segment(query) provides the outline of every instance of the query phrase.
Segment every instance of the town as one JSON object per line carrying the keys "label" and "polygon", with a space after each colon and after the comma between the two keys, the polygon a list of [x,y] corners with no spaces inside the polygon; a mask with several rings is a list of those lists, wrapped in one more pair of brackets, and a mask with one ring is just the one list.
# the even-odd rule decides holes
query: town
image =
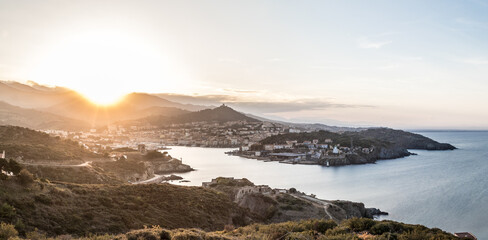
{"label": "town", "polygon": [[304,130],[291,127],[283,124],[267,122],[230,121],[221,123],[215,122],[196,122],[176,124],[171,124],[161,127],[148,124],[120,125],[109,125],[103,128],[91,129],[88,131],[71,132],[62,130],[45,130],[45,132],[51,135],[71,139],[77,141],[87,149],[93,152],[98,153],[113,149],[131,148],[136,149],[143,144],[147,150],[163,150],[169,146],[183,146],[202,147],[225,148],[237,148],[243,146],[251,146],[256,144],[264,138],[282,133],[299,132]]}
{"label": "town", "polygon": [[249,144],[241,146],[238,150],[227,152],[227,154],[267,161],[279,161],[280,163],[301,164],[315,164],[328,166],[341,165],[345,165],[348,156],[357,155],[368,155],[374,151],[374,146],[365,147],[359,146],[353,146],[351,141],[351,147],[341,146],[340,144],[336,144],[330,139],[326,139],[320,143],[318,139],[312,139],[314,140],[299,142],[296,140],[288,141],[284,144]]}

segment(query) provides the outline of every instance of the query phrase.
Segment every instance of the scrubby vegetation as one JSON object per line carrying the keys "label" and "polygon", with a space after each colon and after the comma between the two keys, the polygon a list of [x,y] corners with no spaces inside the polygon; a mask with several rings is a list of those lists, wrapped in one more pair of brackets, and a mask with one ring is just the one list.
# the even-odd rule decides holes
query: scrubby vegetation
{"label": "scrubby vegetation", "polygon": [[[353,240],[357,239],[394,240],[440,240],[459,239],[451,234],[435,229],[430,229],[420,225],[412,225],[389,221],[376,221],[369,219],[362,219],[354,218],[345,221],[339,225],[330,220],[307,220],[296,222],[287,222],[267,225],[259,224],[253,224],[245,227],[235,228],[228,226],[223,230],[215,232],[208,232],[198,229],[193,228],[187,229],[164,229],[158,226],[131,231],[124,234],[112,235],[88,235],[79,239],[90,240],[103,240],[108,239],[131,240],[214,240],[250,239],[275,240],[277,239],[296,240],[341,240],[348,239]],[[13,225],[5,224],[0,225],[0,237],[7,235],[11,237],[17,235],[16,231]],[[26,234],[29,239],[37,239],[41,240],[46,239],[45,235],[38,231],[34,231]],[[64,235],[54,239],[77,239],[70,236]]]}
{"label": "scrubby vegetation", "polygon": [[120,233],[135,229],[140,229],[144,226],[159,225],[166,228],[193,227],[209,230],[223,229],[225,225],[231,224],[241,226],[251,220],[246,211],[235,204],[225,195],[212,190],[196,187],[187,187],[163,184],[130,185],[126,184],[112,185],[99,185],[95,184],[87,185],[35,181],[27,186],[22,184],[18,179],[13,177],[0,182],[0,204],[0,221],[15,225],[16,230],[23,235],[36,229],[51,235],[71,234],[81,236],[88,234]]}
{"label": "scrubby vegetation", "polygon": [[360,135],[356,132],[352,133],[348,133],[342,134],[321,130],[321,131],[305,133],[294,133],[282,134],[273,136],[266,138],[261,141],[262,144],[271,144],[278,143],[282,144],[288,141],[297,140],[298,142],[309,141],[314,139],[318,139],[321,144],[327,139],[331,139],[334,144],[339,144],[343,146],[351,146],[351,138],[355,145],[367,147],[372,146],[385,146],[389,144],[389,142],[374,138],[370,138]]}
{"label": "scrubby vegetation", "polygon": [[[121,184],[115,185],[51,183],[47,181],[35,180],[33,175],[25,169],[21,169],[0,182],[0,239],[30,239],[34,240],[53,239],[74,239],[97,240],[113,239],[128,240],[147,239],[151,240],[166,239],[303,239],[433,239],[457,239],[456,237],[439,229],[432,229],[419,225],[412,225],[389,221],[376,221],[365,218],[354,218],[346,220],[339,224],[331,220],[305,220],[271,224],[267,225],[249,223],[263,220],[235,204],[226,194],[209,189],[198,187],[185,187],[166,184],[133,185]],[[308,204],[295,199],[280,195],[276,200],[281,204],[303,207]],[[246,186],[252,183],[245,179],[238,181],[219,177],[219,185],[226,186],[238,184]],[[157,226],[148,229],[144,226]]]}
{"label": "scrubby vegetation", "polygon": [[68,160],[79,159],[83,157],[97,157],[98,155],[85,150],[81,145],[71,140],[62,139],[58,137],[52,137],[45,133],[21,127],[9,126],[0,126],[0,151],[5,150],[9,158],[15,158],[19,157],[26,160]]}
{"label": "scrubby vegetation", "polygon": [[49,181],[65,182],[83,184],[119,184],[124,182],[114,174],[113,174],[95,165],[91,167],[76,167],[54,166],[47,166],[39,165],[35,166],[29,165],[23,166],[27,169],[37,178],[42,179],[49,179]]}

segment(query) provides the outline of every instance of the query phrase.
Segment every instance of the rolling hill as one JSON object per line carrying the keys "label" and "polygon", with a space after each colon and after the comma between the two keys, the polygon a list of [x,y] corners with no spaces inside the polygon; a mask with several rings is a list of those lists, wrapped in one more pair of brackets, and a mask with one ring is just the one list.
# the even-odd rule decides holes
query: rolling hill
{"label": "rolling hill", "polygon": [[0,125],[11,125],[25,127],[35,129],[47,129],[70,130],[75,131],[88,129],[91,127],[88,123],[78,120],[60,116],[50,113],[35,110],[31,109],[27,109],[15,106],[4,102],[0,102]]}
{"label": "rolling hill", "polygon": [[242,113],[238,112],[231,108],[222,104],[221,106],[213,109],[207,109],[195,112],[192,112],[175,116],[170,117],[162,116],[155,116],[147,118],[143,120],[155,125],[178,124],[194,122],[216,122],[220,123],[234,121],[260,122],[259,120],[249,117]]}
{"label": "rolling hill", "polygon": [[58,87],[50,87],[37,84],[33,82],[27,84],[11,81],[0,81],[0,111],[1,123],[22,126],[37,129],[43,129],[47,128],[52,129],[77,130],[106,125],[117,121],[138,119],[150,116],[159,115],[168,117],[187,113],[194,111],[205,109],[207,107],[188,104],[182,104],[164,99],[160,97],[144,93],[133,93],[129,94],[116,104],[107,106],[100,106],[93,103],[78,93],[69,89]]}
{"label": "rolling hill", "polygon": [[21,127],[13,126],[0,126],[0,151],[5,151],[8,158],[15,158],[20,157],[26,160],[46,160],[59,161],[79,159],[86,157],[97,157],[97,155],[87,151],[76,142],[69,140],[65,140],[58,137],[53,137],[45,133]]}

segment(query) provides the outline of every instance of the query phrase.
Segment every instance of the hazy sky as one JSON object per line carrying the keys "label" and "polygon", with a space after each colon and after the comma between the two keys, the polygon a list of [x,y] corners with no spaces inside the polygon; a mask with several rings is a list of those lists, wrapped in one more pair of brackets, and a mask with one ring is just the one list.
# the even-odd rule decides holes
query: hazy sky
{"label": "hazy sky", "polygon": [[349,125],[377,125],[405,128],[488,128],[488,1],[255,1],[120,1],[44,1],[0,0],[0,79],[21,81],[32,80],[40,83],[70,87],[98,101],[109,100],[129,92],[173,93],[192,95],[208,95],[199,98],[233,103],[238,109],[256,112],[263,116],[299,121],[333,123]]}

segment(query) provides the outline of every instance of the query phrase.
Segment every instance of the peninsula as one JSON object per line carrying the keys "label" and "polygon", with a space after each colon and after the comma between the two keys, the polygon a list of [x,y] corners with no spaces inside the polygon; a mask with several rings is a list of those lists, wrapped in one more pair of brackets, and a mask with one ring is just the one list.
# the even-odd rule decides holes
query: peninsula
{"label": "peninsula", "polygon": [[283,163],[300,164],[313,164],[329,166],[336,166],[356,164],[374,163],[378,160],[393,159],[408,156],[413,154],[407,149],[436,150],[452,150],[456,149],[453,145],[446,143],[441,143],[421,135],[400,130],[396,130],[387,128],[373,128],[360,131],[351,131],[340,133],[325,131],[321,131],[298,133],[289,133],[276,135],[268,137],[255,144],[242,146],[236,151],[228,152],[228,154],[268,161],[278,161]]}

